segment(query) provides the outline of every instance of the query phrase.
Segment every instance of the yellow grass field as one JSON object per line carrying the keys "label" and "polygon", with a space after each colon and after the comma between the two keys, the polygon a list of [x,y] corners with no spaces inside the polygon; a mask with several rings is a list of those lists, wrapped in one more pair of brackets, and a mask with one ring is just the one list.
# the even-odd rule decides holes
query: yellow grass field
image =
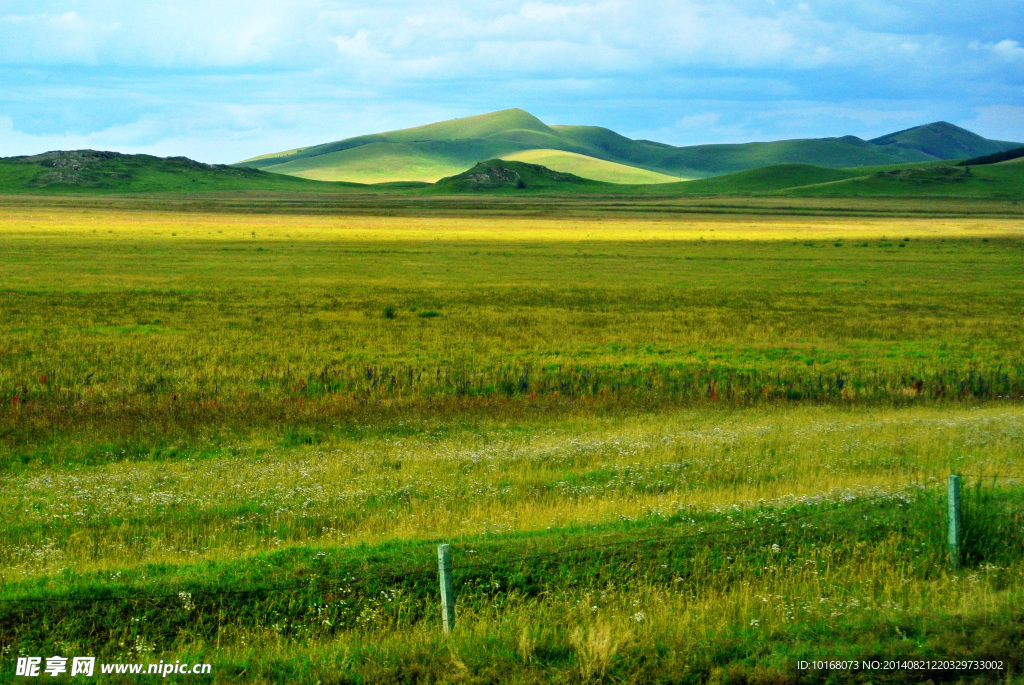
{"label": "yellow grass field", "polygon": [[427,216],[417,217],[282,215],[195,214],[59,208],[45,210],[16,208],[0,212],[0,232],[6,237],[46,238],[69,237],[105,239],[167,239],[172,238],[214,240],[256,239],[273,241],[304,240],[363,241],[512,241],[571,242],[584,240],[622,242],[678,240],[757,241],[860,239],[1019,237],[1024,234],[1024,226],[1018,218],[824,218],[721,216],[645,220],[497,217],[480,218]]}

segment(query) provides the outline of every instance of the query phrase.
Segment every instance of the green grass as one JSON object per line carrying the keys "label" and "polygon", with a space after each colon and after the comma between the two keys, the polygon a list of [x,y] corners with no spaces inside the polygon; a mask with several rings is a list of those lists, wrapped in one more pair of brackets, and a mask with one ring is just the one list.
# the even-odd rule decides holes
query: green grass
{"label": "green grass", "polygon": [[937,197],[962,197],[1024,199],[1024,166],[1007,164],[962,167],[939,165],[877,172],[873,174],[820,185],[789,189],[787,193],[805,196],[840,197],[898,196]]}
{"label": "green grass", "polygon": [[703,179],[685,182],[685,184],[674,184],[670,187],[659,188],[662,192],[692,195],[754,195],[854,178],[862,174],[856,169],[833,169],[804,164],[780,164]]}
{"label": "green grass", "polygon": [[531,114],[520,109],[513,108],[480,115],[466,117],[397,131],[386,134],[395,141],[410,142],[429,140],[452,140],[489,138],[498,135],[505,135],[509,132],[527,132],[544,136],[553,135],[553,130]]}
{"label": "green grass", "polygon": [[[471,239],[432,234],[443,222],[423,222],[426,236],[397,239],[410,224],[395,220],[390,239],[332,236],[334,222],[266,219],[239,224],[229,217],[192,225],[176,237],[174,220],[100,216],[73,218],[48,237],[27,225],[27,237],[9,239],[3,296],[6,328],[0,388],[8,398],[19,397],[22,425],[79,425],[123,431],[116,407],[124,399],[142,415],[173,417],[216,396],[218,402],[241,403],[266,421],[290,420],[294,400],[356,404],[359,398],[428,404],[448,398],[568,393],[593,398],[642,395],[653,385],[666,400],[709,397],[712,382],[720,397],[842,399],[844,393],[885,399],[923,379],[930,394],[1012,392],[1019,381],[1021,339],[1006,323],[1020,297],[1018,237],[999,234],[1001,223],[971,240],[931,238],[917,225],[880,223],[865,233],[823,235],[815,223],[786,242],[727,234],[746,221],[713,222],[681,241],[663,237],[634,242],[627,230],[602,239],[601,226],[582,221],[537,244],[518,236],[524,224],[510,221],[503,240],[486,221]],[[107,399],[84,412],[95,417],[83,422],[77,402],[91,392]],[[196,330],[218,342],[195,349]],[[972,264],[981,277],[962,280],[964,264]],[[60,388],[37,380],[45,372],[57,377]],[[38,312],[51,312],[53,324],[41,327]],[[416,315],[419,310],[437,311],[431,320]],[[380,314],[388,306],[397,313],[391,320]],[[471,344],[453,347],[450,341],[466,338]]]}
{"label": "green grass", "polygon": [[1024,178],[1018,166],[1007,164],[965,167],[930,162],[913,164],[902,164],[835,169],[803,164],[782,164],[679,183],[638,187],[622,186],[619,192],[640,195],[689,196],[710,196],[719,195],[752,196],[779,195],[805,197],[837,198],[904,197],[1024,199]]}
{"label": "green grass", "polygon": [[276,165],[264,167],[276,174],[287,174],[324,181],[334,181],[338,180],[368,183],[376,183],[408,180],[433,182],[442,177],[456,174],[473,165],[477,159],[490,157],[506,148],[489,144],[473,145],[465,154],[447,155],[444,150],[436,150],[425,144],[372,142],[355,148],[309,157],[301,157]]}
{"label": "green grass", "polygon": [[[210,661],[214,672],[194,682],[563,682],[852,682],[862,675],[796,671],[797,660],[813,658],[998,658],[1007,664],[1002,673],[872,672],[871,682],[1015,682],[1022,670],[1021,485],[992,476],[1024,476],[1024,339],[1017,322],[1024,292],[1019,205],[974,199],[684,198],[526,194],[428,196],[415,189],[389,194],[6,198],[0,222],[0,521],[0,600],[48,600],[0,605],[0,679],[10,678],[16,655],[97,655],[104,661]],[[954,573],[946,565],[942,487],[949,472],[965,473],[966,566]],[[441,637],[436,592],[436,544],[454,545],[458,625],[451,639]],[[509,162],[526,184],[553,180],[551,171]],[[792,179],[816,179],[817,169],[794,168]]]}
{"label": "green grass", "polygon": [[[555,172],[546,167],[509,160],[488,160],[466,171],[415,191],[424,194],[492,193],[533,195],[538,194],[572,196],[660,196],[665,198],[695,196],[761,196],[778,195],[808,197],[862,198],[875,197],[922,197],[1024,199],[1024,176],[1017,165],[992,165],[970,168],[929,163],[836,169],[800,164],[781,164],[704,179],[668,183],[624,184],[601,182],[567,173]],[[518,179],[511,183],[503,181],[505,177]]]}
{"label": "green grass", "polygon": [[567,172],[581,177],[610,183],[625,184],[665,183],[676,182],[682,179],[650,171],[574,153],[555,150],[536,149],[505,155],[503,159],[541,165],[556,171]]}
{"label": "green grass", "polygon": [[[449,644],[440,635],[434,573],[434,541],[345,548],[315,546],[254,556],[234,563],[139,566],[119,575],[114,588],[108,574],[65,574],[44,583],[18,583],[5,588],[2,599],[56,599],[57,603],[2,604],[0,622],[21,637],[9,647],[32,654],[84,650],[108,661],[142,661],[164,656],[216,664],[213,681],[276,679],[387,682],[425,678],[512,682],[577,682],[595,680],[702,682],[711,677],[793,679],[797,661],[825,658],[872,659],[1003,659],[1005,672],[1019,672],[1024,662],[1011,645],[1024,633],[1019,591],[1021,550],[1019,492],[993,487],[968,491],[969,569],[962,579],[946,570],[944,541],[933,521],[941,517],[944,502],[935,492],[912,489],[872,502],[795,504],[714,514],[687,512],[642,525],[627,523],[529,535],[493,534],[454,541],[457,628]],[[913,682],[914,672],[874,673],[885,682]],[[81,639],[98,625],[112,627],[101,644]],[[981,603],[986,609],[963,615],[959,606]],[[132,595],[155,598],[127,602],[116,599]],[[952,674],[929,671],[940,680]]]}

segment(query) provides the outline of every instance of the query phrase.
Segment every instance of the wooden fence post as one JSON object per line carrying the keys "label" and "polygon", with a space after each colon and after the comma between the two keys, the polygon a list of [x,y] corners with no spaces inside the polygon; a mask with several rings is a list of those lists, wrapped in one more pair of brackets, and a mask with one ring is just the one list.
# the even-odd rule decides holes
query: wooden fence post
{"label": "wooden fence post", "polygon": [[438,547],[438,556],[442,611],[444,635],[449,635],[453,628],[455,619],[454,606],[454,597],[450,545],[441,543]]}
{"label": "wooden fence post", "polygon": [[950,558],[950,565],[953,570],[959,569],[962,561],[962,532],[960,490],[960,480],[958,475],[950,475],[948,482],[948,543]]}

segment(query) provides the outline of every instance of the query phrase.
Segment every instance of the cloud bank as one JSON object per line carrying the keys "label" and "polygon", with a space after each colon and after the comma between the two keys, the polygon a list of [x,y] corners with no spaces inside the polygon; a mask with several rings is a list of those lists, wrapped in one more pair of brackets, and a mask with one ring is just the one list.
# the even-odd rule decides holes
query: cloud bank
{"label": "cloud bank", "polygon": [[265,152],[506,107],[520,106],[553,123],[595,123],[630,134],[680,144],[855,133],[866,137],[940,118],[974,126],[985,136],[1024,139],[1020,107],[1024,100],[1024,1],[998,0],[980,3],[863,0],[790,2],[786,0],[533,2],[383,2],[185,0],[169,3],[44,1],[0,5],[0,156],[84,146],[191,156],[222,163]]}

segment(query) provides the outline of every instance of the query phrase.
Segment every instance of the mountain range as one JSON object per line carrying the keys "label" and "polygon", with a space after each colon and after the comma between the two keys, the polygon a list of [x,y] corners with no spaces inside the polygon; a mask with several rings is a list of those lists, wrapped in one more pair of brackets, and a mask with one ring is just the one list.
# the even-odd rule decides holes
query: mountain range
{"label": "mountain range", "polygon": [[647,140],[633,140],[606,128],[593,126],[549,125],[522,109],[505,110],[390,132],[367,135],[247,159],[235,165],[316,180],[368,183],[398,181],[433,181],[455,175],[480,162],[496,158],[536,164],[589,179],[628,184],[661,183],[685,179],[703,178],[778,164],[807,164],[833,169],[961,159],[994,154],[1021,147],[1021,143],[991,140],[947,122],[936,122],[866,140],[854,136],[679,147]]}
{"label": "mountain range", "polygon": [[326,182],[246,168],[205,164],[181,157],[164,158],[92,150],[58,151],[23,157],[0,158],[0,196],[12,194],[81,195],[134,194],[198,197],[210,193],[243,194],[235,199],[263,197],[324,197],[340,194],[354,194],[363,198],[390,195],[422,196],[468,194],[594,196],[748,196],[781,195],[827,197],[942,197],[1006,199],[1016,202],[1024,198],[1024,147],[952,163],[944,161],[836,169],[804,164],[776,164],[700,179],[667,183],[620,184],[601,181],[531,163],[505,159],[489,159],[432,184],[423,182],[396,182],[371,185],[346,182]]}

